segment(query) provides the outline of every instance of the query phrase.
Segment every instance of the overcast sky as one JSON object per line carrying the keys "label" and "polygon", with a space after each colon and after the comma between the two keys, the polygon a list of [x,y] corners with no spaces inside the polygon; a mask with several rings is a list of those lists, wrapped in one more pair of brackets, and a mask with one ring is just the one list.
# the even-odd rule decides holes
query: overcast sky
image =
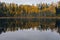
{"label": "overcast sky", "polygon": [[22,4],[33,4],[44,3],[50,3],[55,2],[53,3],[60,1],[58,0],[0,0],[2,2],[11,3]]}

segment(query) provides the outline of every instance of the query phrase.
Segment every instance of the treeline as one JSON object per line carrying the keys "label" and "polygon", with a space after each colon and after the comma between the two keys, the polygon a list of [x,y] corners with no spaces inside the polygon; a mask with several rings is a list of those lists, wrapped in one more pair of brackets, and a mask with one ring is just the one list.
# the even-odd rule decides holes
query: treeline
{"label": "treeline", "polygon": [[56,9],[59,9],[60,7],[60,2],[58,2],[58,4],[53,5],[55,4],[43,4],[45,3],[41,4],[37,4],[36,6],[34,5],[20,5],[12,3],[8,4],[9,3],[6,3],[2,2],[4,3],[0,2],[0,17],[35,17],[48,16],[56,16]]}

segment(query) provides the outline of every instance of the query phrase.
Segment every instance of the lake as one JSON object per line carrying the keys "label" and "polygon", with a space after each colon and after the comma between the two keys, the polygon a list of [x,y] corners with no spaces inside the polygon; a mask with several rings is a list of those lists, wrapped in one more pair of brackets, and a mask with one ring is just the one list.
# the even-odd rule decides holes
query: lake
{"label": "lake", "polygon": [[30,19],[26,18],[21,18],[15,19],[11,18],[13,19],[9,19],[5,18],[7,19],[0,19],[0,40],[60,40],[60,19],[55,19],[51,18],[53,19],[49,18],[28,18]]}

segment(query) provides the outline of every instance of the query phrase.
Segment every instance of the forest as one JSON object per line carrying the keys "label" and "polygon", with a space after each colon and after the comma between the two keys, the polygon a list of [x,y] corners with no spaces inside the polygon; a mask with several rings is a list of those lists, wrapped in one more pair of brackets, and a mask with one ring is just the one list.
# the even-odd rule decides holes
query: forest
{"label": "forest", "polygon": [[60,16],[60,2],[57,2],[57,4],[55,3],[48,4],[46,3],[39,4],[33,5],[35,4],[29,5],[22,5],[24,4],[20,5],[13,3],[8,4],[10,3],[8,3],[0,2],[0,17],[51,17]]}

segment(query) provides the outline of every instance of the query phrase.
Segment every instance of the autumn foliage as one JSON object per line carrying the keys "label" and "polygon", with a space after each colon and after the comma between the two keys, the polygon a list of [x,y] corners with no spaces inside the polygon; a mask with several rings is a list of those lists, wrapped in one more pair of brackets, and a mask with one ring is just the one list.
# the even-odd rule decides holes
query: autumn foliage
{"label": "autumn foliage", "polygon": [[8,4],[9,3],[1,3],[0,1],[0,16],[3,17],[34,17],[47,16],[56,16],[56,8],[60,8],[59,4],[60,6],[60,2],[57,2],[59,3],[55,5],[53,4],[46,4],[42,3],[44,4],[31,5],[20,5],[12,3]]}

